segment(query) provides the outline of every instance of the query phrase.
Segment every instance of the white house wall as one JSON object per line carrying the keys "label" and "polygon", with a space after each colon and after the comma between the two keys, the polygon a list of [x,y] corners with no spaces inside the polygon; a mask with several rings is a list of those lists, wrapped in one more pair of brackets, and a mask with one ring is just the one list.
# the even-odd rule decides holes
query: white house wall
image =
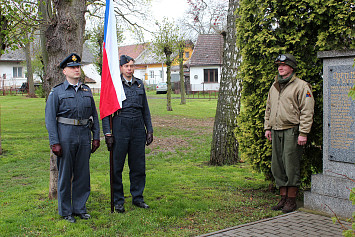
{"label": "white house wall", "polygon": [[[149,85],[153,84],[154,85],[159,83],[160,82],[167,82],[166,67],[155,67],[149,68],[149,66],[148,66],[144,69],[136,69],[134,75],[136,77],[145,81],[145,83]],[[143,80],[145,79],[145,75],[147,75],[147,80]],[[152,71],[154,75],[152,78]],[[160,72],[163,70],[163,73]]]}
{"label": "white house wall", "polygon": [[[192,67],[191,65],[190,70],[190,77],[191,91],[218,91],[219,89],[221,77],[221,67],[219,66],[210,66]],[[204,69],[218,69],[218,83],[204,83]]]}
{"label": "white house wall", "polygon": [[92,89],[100,89],[101,87],[101,77],[96,68],[94,64],[87,64],[89,65],[84,65],[82,66],[82,70],[83,70],[86,76],[94,80],[95,80],[96,83],[88,83],[87,85]]}
{"label": "white house wall", "polygon": [[[25,68],[21,63],[11,62],[1,62],[0,65],[0,88],[11,89],[20,88],[23,83],[28,81],[25,77],[25,72],[26,74]],[[18,78],[14,78],[13,75],[13,68],[16,67],[22,67],[22,77]]]}

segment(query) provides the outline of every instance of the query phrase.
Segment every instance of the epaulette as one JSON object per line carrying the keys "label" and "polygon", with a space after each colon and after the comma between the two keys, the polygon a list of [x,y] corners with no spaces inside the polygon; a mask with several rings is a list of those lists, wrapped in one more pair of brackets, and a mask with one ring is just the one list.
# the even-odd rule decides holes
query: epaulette
{"label": "epaulette", "polygon": [[63,84],[63,83],[64,82],[60,83],[54,86],[53,88],[55,88]]}
{"label": "epaulette", "polygon": [[54,89],[62,85],[63,83],[64,82],[60,83],[54,86],[51,90],[49,94],[49,95],[53,93]]}

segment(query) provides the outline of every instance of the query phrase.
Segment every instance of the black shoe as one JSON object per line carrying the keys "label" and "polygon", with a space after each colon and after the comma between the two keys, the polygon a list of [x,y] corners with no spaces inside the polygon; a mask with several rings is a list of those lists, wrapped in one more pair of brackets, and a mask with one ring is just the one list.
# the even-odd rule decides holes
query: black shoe
{"label": "black shoe", "polygon": [[67,215],[69,216],[63,216],[63,219],[66,220],[71,223],[75,223],[76,221],[76,219],[71,215]]}
{"label": "black shoe", "polygon": [[78,216],[82,219],[87,220],[91,218],[91,216],[87,213],[78,213],[80,214],[75,214],[73,215]]}
{"label": "black shoe", "polygon": [[122,204],[119,204],[115,205],[115,208],[116,212],[122,213],[125,212],[124,206]]}
{"label": "black shoe", "polygon": [[140,202],[136,203],[133,203],[135,206],[146,209],[149,208],[149,204],[148,206],[145,202]]}

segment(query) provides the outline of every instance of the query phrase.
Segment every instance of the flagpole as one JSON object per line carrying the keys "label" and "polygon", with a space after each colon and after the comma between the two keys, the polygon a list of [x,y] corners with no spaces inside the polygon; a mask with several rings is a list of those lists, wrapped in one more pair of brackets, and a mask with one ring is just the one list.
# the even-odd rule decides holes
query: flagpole
{"label": "flagpole", "polygon": [[[113,176],[113,145],[112,143],[112,147],[110,151],[110,185],[111,201],[111,213],[114,213],[114,200],[113,183],[114,185]],[[112,115],[109,116],[110,122],[110,131],[112,131]]]}
{"label": "flagpole", "polygon": [[[102,65],[101,85],[100,102],[100,118],[102,119],[109,116],[110,128],[112,132],[112,114],[116,111],[122,108],[122,103],[126,98],[120,77],[119,60],[119,55],[117,43],[117,34],[116,21],[113,3],[113,0],[106,0],[105,20],[104,27],[103,58]],[[114,211],[114,196],[113,187],[114,183],[113,146],[110,152],[110,180],[111,202],[111,213],[115,212]]]}

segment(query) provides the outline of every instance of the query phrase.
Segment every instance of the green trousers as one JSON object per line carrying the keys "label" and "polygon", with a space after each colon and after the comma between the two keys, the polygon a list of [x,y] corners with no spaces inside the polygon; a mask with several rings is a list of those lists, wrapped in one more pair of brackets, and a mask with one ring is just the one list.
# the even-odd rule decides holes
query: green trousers
{"label": "green trousers", "polygon": [[284,130],[272,130],[272,157],[271,170],[275,180],[277,187],[290,186],[294,186],[298,187],[300,184],[300,162],[303,150],[303,147],[297,144],[299,134],[298,130],[298,126],[292,128]]}

